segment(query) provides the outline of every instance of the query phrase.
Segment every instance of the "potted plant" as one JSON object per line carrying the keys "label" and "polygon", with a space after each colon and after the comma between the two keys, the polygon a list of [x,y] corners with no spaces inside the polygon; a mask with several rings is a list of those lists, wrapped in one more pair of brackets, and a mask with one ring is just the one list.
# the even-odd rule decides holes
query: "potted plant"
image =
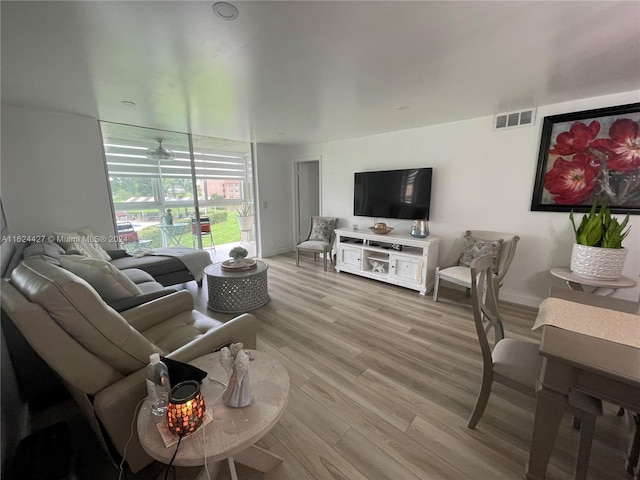
{"label": "potted plant", "polygon": [[241,266],[245,264],[245,258],[248,254],[248,252],[244,247],[237,246],[230,250],[229,255],[234,261],[234,264]]}
{"label": "potted plant", "polygon": [[621,277],[627,252],[622,246],[622,242],[629,232],[627,226],[629,219],[628,213],[621,223],[611,216],[611,212],[606,204],[602,204],[598,210],[597,202],[594,202],[588,214],[584,215],[577,227],[573,212],[570,212],[570,219],[574,230],[576,242],[573,248],[570,268],[573,273],[578,275],[605,280],[614,280]]}
{"label": "potted plant", "polygon": [[235,207],[237,214],[238,221],[241,231],[247,231],[251,229],[253,223],[252,206],[246,203]]}

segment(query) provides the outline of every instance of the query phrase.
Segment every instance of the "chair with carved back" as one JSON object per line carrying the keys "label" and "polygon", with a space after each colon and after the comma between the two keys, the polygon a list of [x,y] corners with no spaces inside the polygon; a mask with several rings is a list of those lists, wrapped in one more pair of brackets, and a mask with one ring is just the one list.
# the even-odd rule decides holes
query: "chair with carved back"
{"label": "chair with carved back", "polygon": [[[497,283],[494,278],[494,261],[491,254],[485,254],[473,260],[470,267],[471,275],[471,299],[475,326],[482,354],[483,370],[481,386],[475,405],[468,422],[468,427],[474,429],[485,411],[494,381],[531,397],[535,397],[537,381],[542,364],[542,358],[539,354],[539,344],[532,341],[518,339],[506,338],[496,295]],[[599,399],[574,391],[567,397],[567,412],[580,420],[580,436],[575,475],[576,480],[586,480],[592,439],[595,428],[596,416],[602,415],[602,403]],[[494,340],[492,348],[490,341],[491,334]]]}
{"label": "chair with carved back", "polygon": [[485,253],[492,252],[494,264],[494,273],[493,280],[496,285],[496,296],[499,297],[499,290],[515,254],[516,247],[520,237],[510,233],[479,230],[467,230],[465,233],[463,250],[456,265],[444,268],[437,267],[433,295],[433,301],[438,301],[440,282],[445,281],[465,287],[469,291],[471,284],[470,264],[473,259]]}

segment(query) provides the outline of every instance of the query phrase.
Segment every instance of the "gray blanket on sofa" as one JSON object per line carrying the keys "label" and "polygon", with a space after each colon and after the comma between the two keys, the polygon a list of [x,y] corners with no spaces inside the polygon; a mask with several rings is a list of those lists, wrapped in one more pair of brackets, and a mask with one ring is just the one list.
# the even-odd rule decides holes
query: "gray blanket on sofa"
{"label": "gray blanket on sofa", "polygon": [[140,248],[130,254],[134,257],[140,257],[148,255],[170,256],[179,259],[191,273],[196,281],[202,280],[206,266],[212,263],[209,253],[203,250],[185,247],[166,247],[152,249]]}

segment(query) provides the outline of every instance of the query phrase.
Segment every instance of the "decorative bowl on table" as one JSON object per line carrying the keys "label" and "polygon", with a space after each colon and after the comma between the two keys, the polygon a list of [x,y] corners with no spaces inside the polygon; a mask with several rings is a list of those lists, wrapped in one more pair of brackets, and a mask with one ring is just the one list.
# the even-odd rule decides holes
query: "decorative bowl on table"
{"label": "decorative bowl on table", "polygon": [[222,270],[227,271],[243,271],[250,270],[257,267],[256,260],[251,258],[246,258],[244,263],[238,263],[231,259],[223,261],[221,266]]}
{"label": "decorative bowl on table", "polygon": [[384,223],[379,222],[381,223],[376,223],[373,227],[369,227],[369,229],[373,232],[377,234],[386,234],[392,231],[394,229],[390,227],[389,227]]}

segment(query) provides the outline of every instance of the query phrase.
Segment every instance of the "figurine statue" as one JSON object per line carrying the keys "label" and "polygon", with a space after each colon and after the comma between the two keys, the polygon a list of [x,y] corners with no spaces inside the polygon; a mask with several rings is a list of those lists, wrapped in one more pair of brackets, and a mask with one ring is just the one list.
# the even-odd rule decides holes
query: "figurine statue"
{"label": "figurine statue", "polygon": [[227,374],[227,378],[226,379],[228,384],[228,380],[232,374],[233,370],[233,363],[234,359],[228,347],[223,347],[220,351],[219,357],[219,361],[221,365],[224,369]]}
{"label": "figurine statue", "polygon": [[240,349],[236,354],[233,364],[233,370],[226,389],[223,395],[223,401],[225,405],[238,408],[247,406],[251,404],[253,399],[250,389],[249,375],[248,374],[250,358],[244,350]]}
{"label": "figurine statue", "polygon": [[233,372],[233,363],[235,359],[237,354],[243,347],[243,343],[233,343],[227,347],[223,347],[220,351],[219,357],[219,361],[221,365],[224,369],[227,374],[227,383]]}
{"label": "figurine statue", "polygon": [[376,260],[370,260],[370,261],[372,268],[372,272],[386,273],[385,270],[385,264]]}
{"label": "figurine statue", "polygon": [[238,352],[243,349],[243,343],[239,343],[234,343],[230,345],[229,349],[232,357],[235,358]]}

